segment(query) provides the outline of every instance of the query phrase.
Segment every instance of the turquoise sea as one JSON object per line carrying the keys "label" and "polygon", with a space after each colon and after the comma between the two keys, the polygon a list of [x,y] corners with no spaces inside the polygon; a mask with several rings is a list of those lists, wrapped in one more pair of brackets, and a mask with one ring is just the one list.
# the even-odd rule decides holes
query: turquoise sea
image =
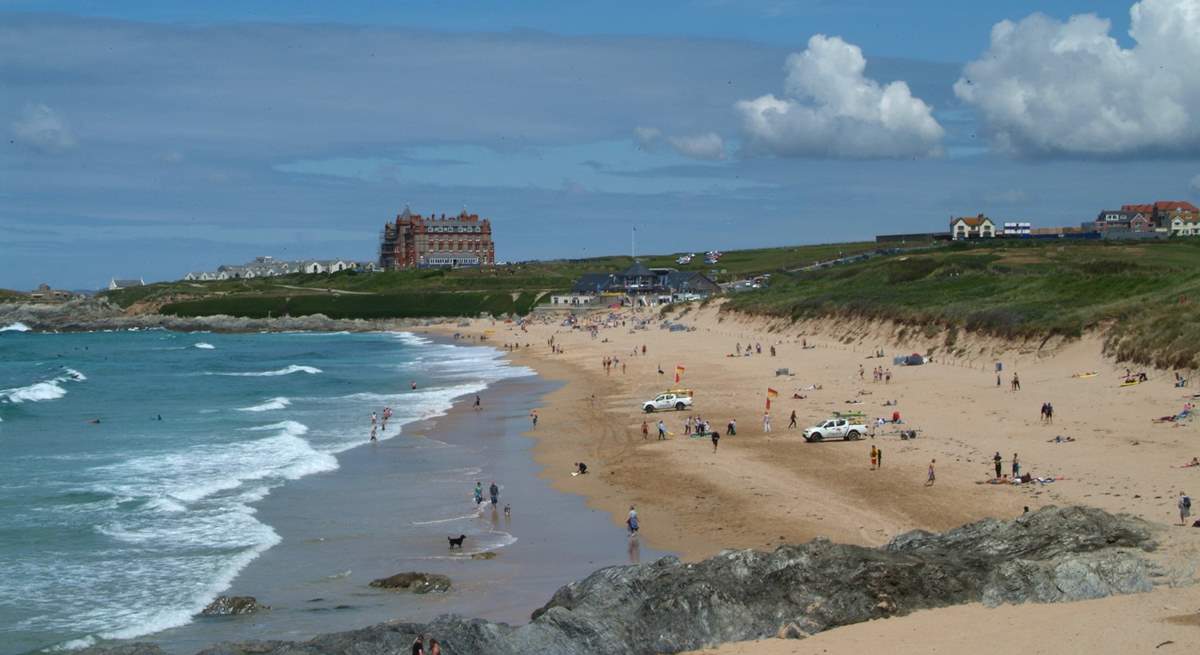
{"label": "turquoise sea", "polygon": [[509,365],[496,349],[435,342],[405,333],[327,333],[220,334],[149,331],[40,335],[17,326],[0,329],[0,634],[0,654],[83,646],[100,640],[134,638],[184,626],[254,560],[282,542],[276,527],[260,519],[257,505],[286,483],[339,469],[338,454],[368,442],[371,415],[389,405],[395,413],[376,448],[392,448],[396,469],[410,462],[432,475],[420,488],[449,485],[390,509],[414,552],[428,544],[439,553],[445,530],[468,532],[475,550],[503,548],[517,539],[496,522],[480,521],[465,499],[480,469],[471,464],[482,450],[399,438],[402,426],[446,413],[454,398],[473,395],[502,380],[532,376],[531,371]]}

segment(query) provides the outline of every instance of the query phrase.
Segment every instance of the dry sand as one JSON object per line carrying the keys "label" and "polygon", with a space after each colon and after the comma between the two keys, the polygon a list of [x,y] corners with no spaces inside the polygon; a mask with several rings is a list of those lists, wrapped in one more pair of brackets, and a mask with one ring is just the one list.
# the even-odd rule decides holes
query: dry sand
{"label": "dry sand", "polygon": [[[582,495],[621,525],[630,505],[637,505],[644,542],[697,560],[727,548],[763,548],[820,537],[872,546],[910,529],[942,530],[987,516],[1008,517],[1045,504],[1086,504],[1164,524],[1179,523],[1174,501],[1181,489],[1200,497],[1200,468],[1180,467],[1200,452],[1197,423],[1155,424],[1150,419],[1177,413],[1200,387],[1174,388],[1171,372],[1147,371],[1151,380],[1132,387],[1120,387],[1125,367],[1103,357],[1099,338],[1019,344],[958,337],[949,358],[944,333],[921,334],[880,323],[823,321],[788,324],[721,314],[715,306],[687,311],[678,321],[696,330],[674,333],[657,327],[658,312],[624,313],[625,325],[598,330],[597,336],[552,322],[536,324],[521,332],[515,325],[485,321],[438,330],[486,338],[493,345],[520,343],[512,358],[566,384],[550,395],[540,412],[535,456],[556,488]],[[971,649],[1038,644],[1060,652],[1075,652],[1047,616],[1084,617],[1083,606],[939,609],[884,623],[919,632],[925,620]],[[838,411],[862,410],[871,418],[900,413],[905,425],[883,427],[875,438],[854,442],[807,443],[786,424],[794,409],[802,429]],[[693,411],[642,414],[641,402],[670,387],[676,364],[687,367],[681,385],[696,390]],[[1023,472],[1060,479],[1049,485],[984,485],[993,474],[992,455],[999,450],[1007,473],[1013,453],[1019,453]],[[1176,602],[1106,599],[1094,607],[1137,609],[1131,616],[1178,603],[1178,614],[1200,610],[1200,595],[1193,588],[1175,592]],[[723,438],[715,454],[710,441],[680,435],[689,412],[720,426],[736,417],[739,435]],[[857,650],[880,629],[874,623],[838,629],[820,637],[829,653]],[[1024,636],[1005,645],[976,623],[991,616],[996,626],[1022,620]],[[891,357],[935,347],[934,364],[895,367]],[[1200,530],[1175,528],[1168,534],[1190,552],[1200,540]],[[768,387],[780,391],[772,406],[773,432],[763,433],[761,421]],[[736,345],[761,344],[762,354],[729,358]],[[882,469],[871,471],[868,453],[873,444],[884,450]],[[675,435],[667,441],[655,440],[654,422],[661,418]],[[890,384],[871,382],[875,365],[892,370]],[[1041,403],[1054,403],[1054,424],[1039,421]],[[925,486],[927,465],[936,458],[937,483]],[[589,475],[573,477],[569,473],[580,459],[589,464]],[[900,441],[896,428],[920,430],[917,440]],[[632,330],[633,318],[653,318],[650,329]],[[610,374],[602,366],[603,357],[619,358]],[[1003,362],[1002,385],[996,386],[995,361]],[[1012,373],[1020,375],[1021,391],[1009,390]],[[1194,645],[1200,645],[1200,626],[1189,625]],[[642,439],[642,421],[650,420],[651,439]],[[957,652],[956,642],[944,641],[942,652]],[[1106,622],[1104,610],[1096,608],[1097,628]],[[552,336],[563,352],[553,353],[547,343]],[[1049,443],[1057,434],[1077,441]],[[789,368],[792,376],[776,376],[777,368]],[[885,351],[884,359],[871,358],[877,347]],[[908,641],[903,631],[885,636]]]}

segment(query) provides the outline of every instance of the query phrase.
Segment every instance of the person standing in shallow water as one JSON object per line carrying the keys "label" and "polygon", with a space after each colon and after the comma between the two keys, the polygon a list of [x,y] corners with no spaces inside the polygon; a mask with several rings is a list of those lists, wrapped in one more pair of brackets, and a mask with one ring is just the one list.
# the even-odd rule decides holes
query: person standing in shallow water
{"label": "person standing in shallow water", "polygon": [[500,490],[495,481],[492,481],[489,490],[490,499],[493,506],[497,506]]}
{"label": "person standing in shallow water", "polygon": [[474,499],[477,505],[481,504],[483,499],[483,490],[481,482],[477,481],[474,491]]}

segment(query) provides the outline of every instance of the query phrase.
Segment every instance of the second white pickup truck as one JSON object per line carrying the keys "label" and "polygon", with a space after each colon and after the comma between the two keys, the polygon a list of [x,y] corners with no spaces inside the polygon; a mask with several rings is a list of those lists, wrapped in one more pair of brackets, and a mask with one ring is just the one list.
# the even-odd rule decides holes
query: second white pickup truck
{"label": "second white pickup truck", "polygon": [[855,423],[845,418],[831,418],[815,426],[804,430],[803,435],[807,442],[818,442],[831,439],[857,440],[867,433],[867,427],[863,424]]}
{"label": "second white pickup truck", "polygon": [[647,413],[663,410],[672,410],[681,411],[692,406],[693,402],[692,396],[688,393],[682,392],[667,392],[658,395],[653,399],[643,403],[643,410]]}

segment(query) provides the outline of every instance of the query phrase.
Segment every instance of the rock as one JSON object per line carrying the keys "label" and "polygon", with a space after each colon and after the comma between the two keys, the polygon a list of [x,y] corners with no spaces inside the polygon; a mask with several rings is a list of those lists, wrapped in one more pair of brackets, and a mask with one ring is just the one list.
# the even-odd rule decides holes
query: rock
{"label": "rock", "polygon": [[250,614],[263,610],[270,610],[269,606],[259,604],[253,596],[219,596],[200,612],[202,616],[226,616]]}
{"label": "rock", "polygon": [[423,594],[431,592],[444,592],[450,589],[451,585],[450,579],[444,575],[415,572],[404,572],[385,578],[378,579],[371,582],[368,586],[395,591],[404,590],[419,594]]}
{"label": "rock", "polygon": [[497,553],[490,551],[484,552],[474,553],[471,555],[471,559],[476,560],[489,560],[493,559],[497,557]]}
{"label": "rock", "polygon": [[[671,556],[646,564],[608,567],[563,587],[522,626],[447,615],[425,624],[393,622],[348,632],[320,636],[308,642],[253,642],[222,645],[206,651],[211,655],[242,655],[252,652],[268,655],[381,655],[405,651],[417,634],[434,635],[448,653],[459,655],[520,655],[528,653],[595,655],[618,652],[646,655],[694,650],[720,643],[773,637],[800,638],[842,625],[968,602],[1007,603],[1065,601],[1150,589],[1151,568],[1144,555],[1155,547],[1148,524],[1128,516],[1117,516],[1095,509],[1046,507],[1009,521],[985,520],[939,534],[918,531],[900,535],[880,549],[838,544],[824,540],[781,546],[770,552],[731,549],[702,562],[686,564]],[[423,574],[410,573],[371,583],[406,588],[424,581]]]}
{"label": "rock", "polygon": [[776,634],[776,638],[783,639],[802,639],[806,638],[810,635],[801,629],[794,622],[790,622],[780,627],[780,628]]}

